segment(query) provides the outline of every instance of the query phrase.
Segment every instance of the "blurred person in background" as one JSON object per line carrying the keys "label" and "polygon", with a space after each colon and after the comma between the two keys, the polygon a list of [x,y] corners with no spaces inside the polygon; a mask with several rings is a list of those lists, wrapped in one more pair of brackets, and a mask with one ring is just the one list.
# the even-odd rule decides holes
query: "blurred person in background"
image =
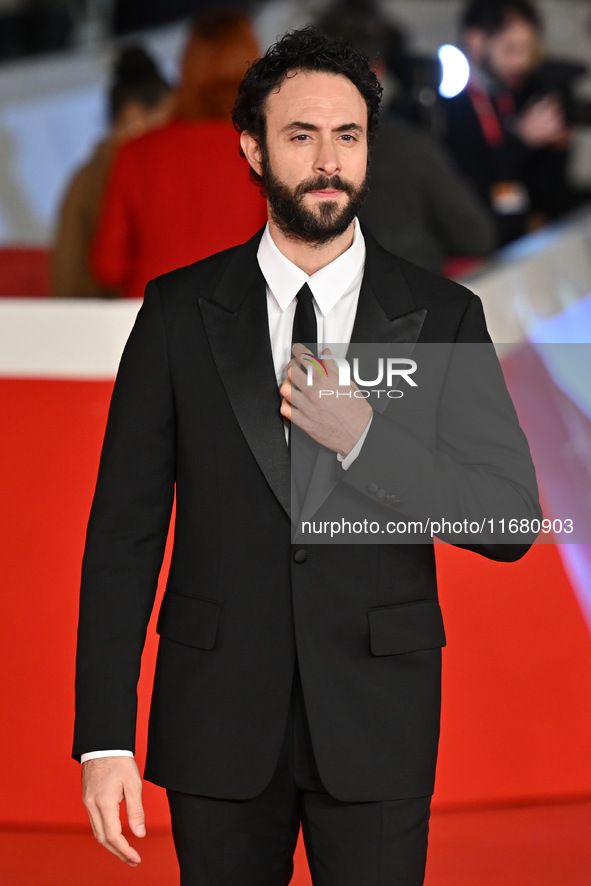
{"label": "blurred person in background", "polygon": [[266,222],[266,202],[252,187],[239,152],[239,140],[230,118],[240,82],[248,66],[260,53],[250,20],[241,12],[229,9],[204,13],[195,19],[182,64],[181,81],[175,95],[172,119],[168,124],[120,147],[112,166],[92,252],[93,270],[106,287],[118,289],[123,296],[142,298],[146,284],[153,277],[244,241]]}
{"label": "blurred person in background", "polygon": [[507,243],[572,208],[579,200],[566,181],[568,152],[572,133],[567,123],[562,105],[556,93],[536,94],[532,88],[535,74],[543,58],[541,18],[531,0],[473,0],[465,9],[461,23],[463,48],[470,63],[470,78],[466,87],[458,96],[444,101],[448,145],[464,174],[470,177],[489,204],[497,221],[500,243]]}
{"label": "blurred person in background", "polygon": [[97,145],[91,158],[77,172],[67,188],[61,205],[52,259],[52,294],[59,297],[108,297],[118,294],[106,288],[95,278],[90,268],[89,251],[96,226],[107,176],[116,147],[128,140],[164,123],[170,115],[172,94],[171,87],[161,74],[151,57],[140,46],[128,46],[121,49],[115,60],[108,99],[110,128],[108,135]]}
{"label": "blurred person in background", "polygon": [[[384,114],[372,149],[369,193],[359,214],[360,221],[366,223],[380,244],[389,251],[434,272],[442,272],[444,261],[453,256],[482,256],[492,251],[495,245],[495,225],[488,208],[470,184],[458,172],[443,148],[432,138],[415,127],[389,114]],[[391,58],[391,42],[389,38],[389,26],[375,5],[364,0],[343,0],[335,4],[320,18],[318,25],[327,34],[341,38],[355,47],[370,63],[379,80],[383,81],[386,74],[385,57]]]}

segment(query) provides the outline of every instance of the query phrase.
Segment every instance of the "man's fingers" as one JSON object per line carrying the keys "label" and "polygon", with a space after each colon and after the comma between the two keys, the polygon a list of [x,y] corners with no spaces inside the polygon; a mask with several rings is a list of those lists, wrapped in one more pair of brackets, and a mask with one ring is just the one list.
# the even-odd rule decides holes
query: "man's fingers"
{"label": "man's fingers", "polygon": [[292,411],[290,402],[284,397],[282,400],[280,408],[280,412],[282,416],[291,421],[292,417]]}
{"label": "man's fingers", "polygon": [[[103,836],[102,832],[102,828],[95,824],[93,813],[87,804],[87,811],[93,835],[98,842],[100,842]],[[97,815],[98,818],[98,812]]]}
{"label": "man's fingers", "polygon": [[118,814],[114,820],[111,816],[104,824],[104,842],[101,844],[121,860],[130,865],[135,866],[141,862],[141,858],[139,854],[128,842],[122,833]]}
{"label": "man's fingers", "polygon": [[[297,389],[301,389],[308,386],[308,363],[301,363],[298,359],[294,358],[290,363],[287,370],[288,379],[292,386]],[[308,352],[304,350],[303,354],[307,354]]]}
{"label": "man's fingers", "polygon": [[307,383],[307,364],[305,365],[295,360],[291,362],[294,364],[290,374],[290,380],[296,387],[300,388]]}
{"label": "man's fingers", "polygon": [[293,405],[297,406],[296,400],[302,401],[301,400],[303,396],[302,392],[302,388],[297,386],[294,382],[286,379],[281,385],[279,392],[283,398]]}
{"label": "man's fingers", "polygon": [[92,800],[87,803],[87,810],[94,836],[101,845],[124,862],[135,867],[142,861],[139,854],[128,842],[122,834],[118,803],[114,807],[110,801],[97,801]]}
{"label": "man's fingers", "polygon": [[291,391],[290,400],[291,406],[297,410],[306,410],[307,406],[307,401],[305,396],[300,389],[294,386]]}
{"label": "man's fingers", "polygon": [[144,837],[146,833],[144,812],[141,797],[142,785],[138,779],[138,783],[125,784],[125,797],[128,822],[131,830],[136,837]]}
{"label": "man's fingers", "polygon": [[292,385],[290,381],[286,379],[281,385],[279,392],[283,398],[289,402],[291,399],[292,389]]}
{"label": "man's fingers", "polygon": [[294,343],[292,346],[292,353],[296,359],[300,358],[303,353],[308,353],[308,349],[301,343]]}

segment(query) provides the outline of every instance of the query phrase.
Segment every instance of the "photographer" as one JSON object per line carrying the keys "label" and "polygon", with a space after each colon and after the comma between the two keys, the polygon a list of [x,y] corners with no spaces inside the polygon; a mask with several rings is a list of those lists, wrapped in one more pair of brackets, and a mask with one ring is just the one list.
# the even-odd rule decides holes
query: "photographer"
{"label": "photographer", "polygon": [[530,0],[472,0],[462,18],[462,43],[471,67],[469,83],[459,95],[445,102],[448,146],[465,175],[471,179],[488,202],[497,220],[500,244],[506,243],[573,208],[580,199],[566,181],[568,153],[572,135],[559,92],[546,88],[541,91],[537,77],[542,59],[542,26],[538,12]]}

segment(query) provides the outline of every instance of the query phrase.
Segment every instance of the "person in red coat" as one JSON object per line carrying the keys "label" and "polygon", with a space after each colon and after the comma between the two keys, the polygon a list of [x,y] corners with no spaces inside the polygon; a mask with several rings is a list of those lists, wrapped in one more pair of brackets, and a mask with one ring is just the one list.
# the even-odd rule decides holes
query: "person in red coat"
{"label": "person in red coat", "polygon": [[225,11],[196,18],[183,61],[181,83],[178,89],[172,122],[121,146],[113,162],[91,252],[93,272],[104,285],[119,291],[124,296],[142,298],[147,281],[161,274],[247,240],[267,221],[266,202],[249,181],[248,170],[239,152],[239,138],[230,120],[238,86],[248,65],[260,54],[250,22],[242,13]]}

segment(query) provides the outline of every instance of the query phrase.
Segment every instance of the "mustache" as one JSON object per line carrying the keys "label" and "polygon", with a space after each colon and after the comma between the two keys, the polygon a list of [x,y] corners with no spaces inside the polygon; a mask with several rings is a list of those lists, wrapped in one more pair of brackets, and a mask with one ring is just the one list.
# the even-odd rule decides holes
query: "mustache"
{"label": "mustache", "polygon": [[350,195],[356,190],[350,181],[342,178],[338,175],[330,176],[322,175],[315,178],[306,179],[294,188],[295,196],[300,197],[309,192],[321,190],[337,190],[342,191]]}

